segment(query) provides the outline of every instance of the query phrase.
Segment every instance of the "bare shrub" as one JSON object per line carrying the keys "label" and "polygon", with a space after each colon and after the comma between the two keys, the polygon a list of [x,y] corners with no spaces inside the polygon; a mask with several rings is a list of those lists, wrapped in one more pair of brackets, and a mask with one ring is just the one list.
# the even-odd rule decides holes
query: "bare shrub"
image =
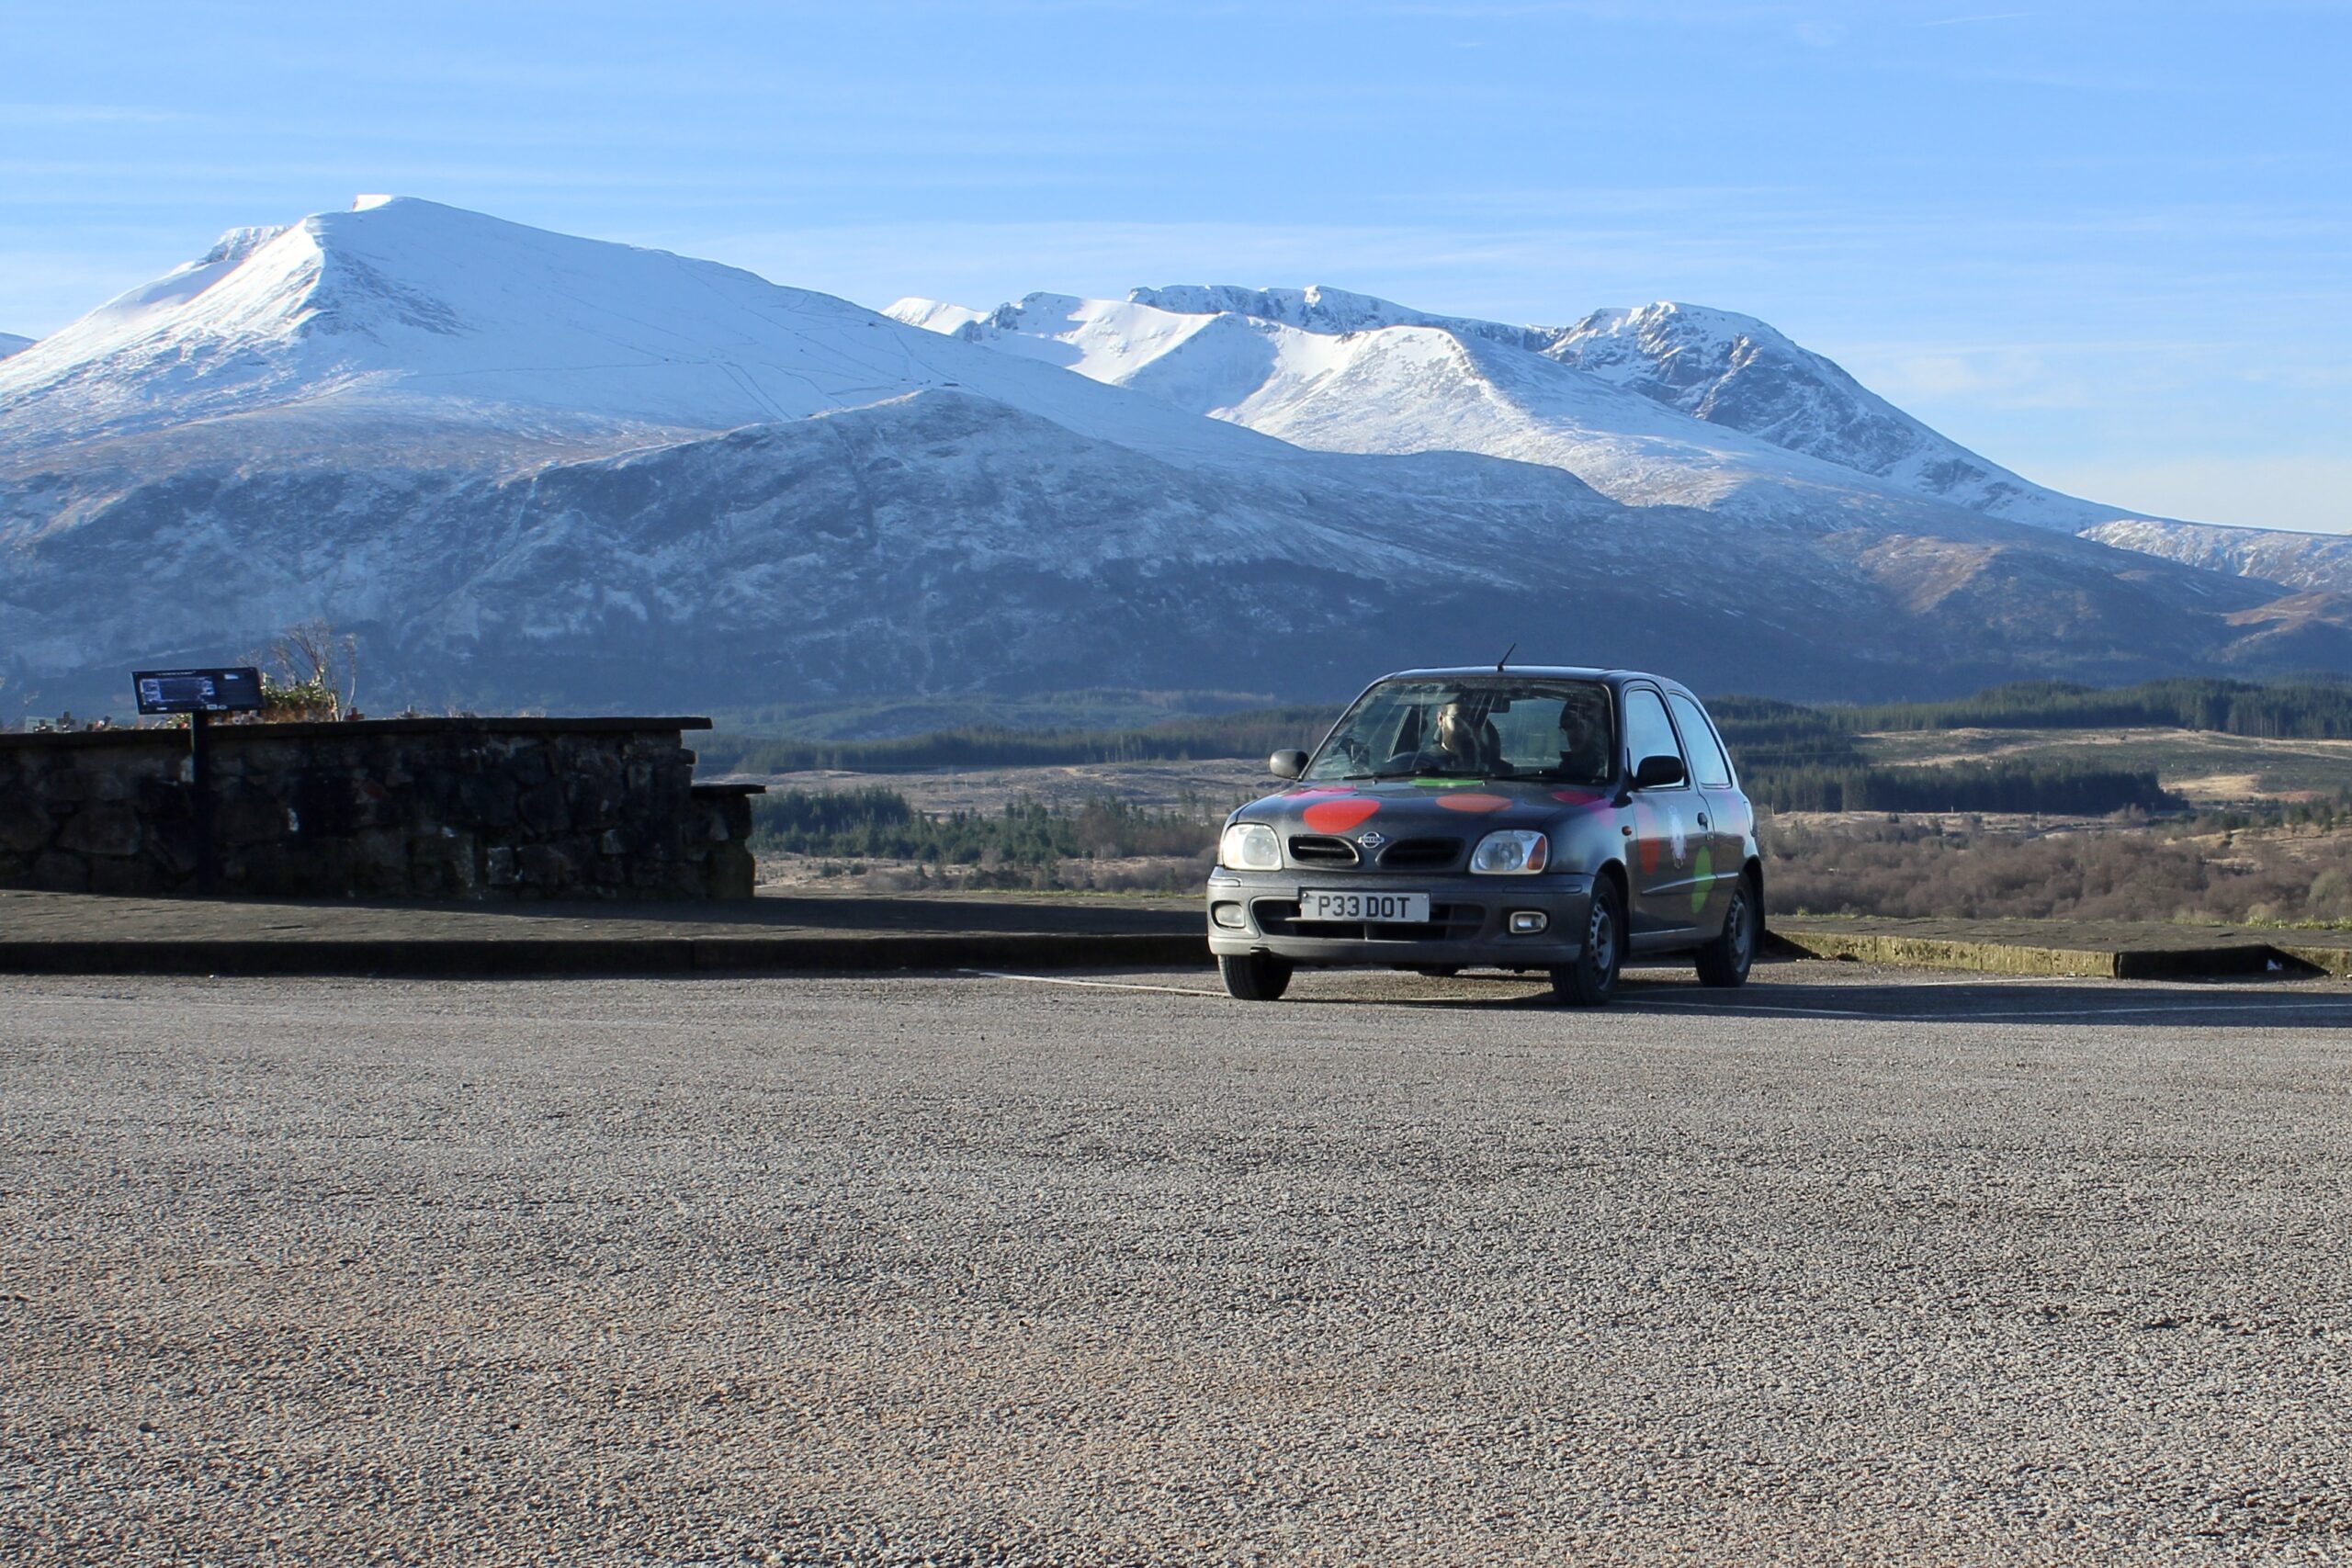
{"label": "bare shrub", "polygon": [[2352,919],[2352,828],[2208,828],[2110,820],[2045,832],[1968,821],[1801,819],[1780,817],[1762,826],[1772,907],[1792,912],[1880,916],[2242,922]]}
{"label": "bare shrub", "polygon": [[359,716],[356,705],[358,673],[356,637],[337,631],[326,619],[315,618],[286,628],[267,647],[246,655],[244,661],[263,669],[266,707],[260,717],[266,722],[342,719]]}

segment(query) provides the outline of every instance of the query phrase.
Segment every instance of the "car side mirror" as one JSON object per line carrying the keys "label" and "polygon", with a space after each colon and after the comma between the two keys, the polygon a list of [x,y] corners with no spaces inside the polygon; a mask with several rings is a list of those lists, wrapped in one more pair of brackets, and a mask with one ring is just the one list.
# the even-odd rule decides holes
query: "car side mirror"
{"label": "car side mirror", "polygon": [[1635,771],[1633,785],[1638,789],[1670,787],[1683,784],[1688,776],[1686,768],[1680,758],[1670,755],[1653,755],[1642,759]]}
{"label": "car side mirror", "polygon": [[1296,779],[1302,775],[1307,762],[1307,753],[1297,750],[1283,750],[1272,753],[1267,763],[1269,773],[1277,778]]}

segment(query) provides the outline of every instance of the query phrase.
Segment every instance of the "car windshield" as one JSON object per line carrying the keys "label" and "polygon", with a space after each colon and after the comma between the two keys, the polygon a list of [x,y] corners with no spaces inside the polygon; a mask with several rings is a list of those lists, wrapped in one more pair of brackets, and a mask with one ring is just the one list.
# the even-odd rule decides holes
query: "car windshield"
{"label": "car windshield", "polygon": [[1304,775],[1310,781],[1329,781],[1433,775],[1487,779],[1524,777],[1597,786],[1610,779],[1616,750],[1608,688],[1595,682],[1494,677],[1445,680],[1400,680],[1376,684],[1342,717]]}

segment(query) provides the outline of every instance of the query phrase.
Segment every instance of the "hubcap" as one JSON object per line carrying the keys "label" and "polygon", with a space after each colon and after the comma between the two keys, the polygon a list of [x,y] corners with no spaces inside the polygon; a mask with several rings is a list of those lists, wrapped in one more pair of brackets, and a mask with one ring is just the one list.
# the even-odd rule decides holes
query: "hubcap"
{"label": "hubcap", "polygon": [[1750,907],[1743,894],[1736,902],[1732,914],[1735,924],[1734,945],[1734,956],[1738,963],[1745,965],[1749,960],[1754,940],[1754,921]]}
{"label": "hubcap", "polygon": [[1588,942],[1595,969],[1604,975],[1614,967],[1614,937],[1613,921],[1610,909],[1597,898],[1594,903],[1588,937]]}

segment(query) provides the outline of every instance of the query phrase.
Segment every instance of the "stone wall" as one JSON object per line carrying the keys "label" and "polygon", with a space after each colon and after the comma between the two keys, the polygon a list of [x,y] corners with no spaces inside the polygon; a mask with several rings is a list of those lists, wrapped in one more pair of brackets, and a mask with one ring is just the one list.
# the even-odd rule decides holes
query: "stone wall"
{"label": "stone wall", "polygon": [[[750,897],[753,881],[747,790],[692,784],[695,754],[681,742],[684,729],[708,728],[702,718],[469,718],[211,726],[209,734],[217,889],[220,894],[488,900],[521,898],[644,899]],[[188,733],[178,728],[60,735],[0,735],[0,886],[120,893],[196,892],[198,853]]]}

